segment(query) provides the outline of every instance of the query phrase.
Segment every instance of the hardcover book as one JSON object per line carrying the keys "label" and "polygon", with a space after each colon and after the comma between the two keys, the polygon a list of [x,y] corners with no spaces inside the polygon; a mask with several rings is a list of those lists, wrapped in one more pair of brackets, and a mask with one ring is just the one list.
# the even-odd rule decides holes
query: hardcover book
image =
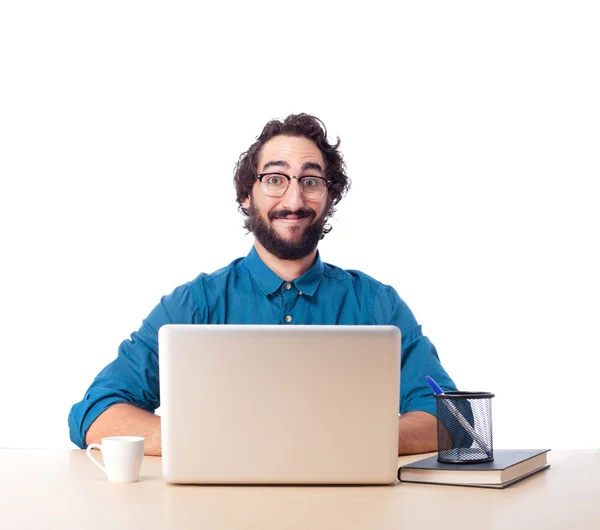
{"label": "hardcover book", "polygon": [[434,484],[499,488],[504,488],[550,467],[546,460],[549,449],[522,449],[518,450],[500,449],[494,449],[494,460],[490,462],[466,464],[451,464],[438,462],[436,455],[403,466],[398,469],[398,480],[405,482],[428,483]]}

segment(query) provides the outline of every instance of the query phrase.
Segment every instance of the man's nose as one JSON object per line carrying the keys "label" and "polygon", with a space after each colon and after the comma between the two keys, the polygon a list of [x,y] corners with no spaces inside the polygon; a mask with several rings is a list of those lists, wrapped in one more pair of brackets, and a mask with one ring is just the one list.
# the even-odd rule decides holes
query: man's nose
{"label": "man's nose", "polygon": [[281,202],[281,206],[292,211],[298,210],[305,207],[304,198],[301,192],[300,186],[298,180],[294,178],[290,180],[289,186],[282,198]]}

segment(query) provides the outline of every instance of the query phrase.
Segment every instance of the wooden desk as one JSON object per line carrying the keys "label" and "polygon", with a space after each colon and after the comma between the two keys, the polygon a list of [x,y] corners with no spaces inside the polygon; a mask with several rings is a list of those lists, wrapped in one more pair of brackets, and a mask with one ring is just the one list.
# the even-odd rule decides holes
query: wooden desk
{"label": "wooden desk", "polygon": [[[2,449],[0,453],[0,526],[1,530],[58,529],[101,529],[105,530],[134,529],[239,529],[243,528],[270,529],[425,529],[448,530],[551,529],[596,530],[600,528],[600,450],[559,452],[553,450],[549,456],[552,468],[504,490],[399,483],[389,486],[353,487],[174,486],[166,484],[161,477],[161,458],[145,456],[139,484],[110,484],[102,472],[89,461],[84,451]],[[399,457],[399,465],[417,459],[421,456]]]}

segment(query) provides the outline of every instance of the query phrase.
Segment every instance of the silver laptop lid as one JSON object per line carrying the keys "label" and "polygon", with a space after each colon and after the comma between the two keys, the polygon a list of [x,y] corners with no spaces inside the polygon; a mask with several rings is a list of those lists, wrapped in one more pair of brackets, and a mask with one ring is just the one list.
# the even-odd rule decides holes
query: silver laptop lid
{"label": "silver laptop lid", "polygon": [[390,326],[166,325],[159,330],[159,354],[163,475],[169,483],[378,484],[395,482],[397,470],[398,426],[401,336],[398,328]]}

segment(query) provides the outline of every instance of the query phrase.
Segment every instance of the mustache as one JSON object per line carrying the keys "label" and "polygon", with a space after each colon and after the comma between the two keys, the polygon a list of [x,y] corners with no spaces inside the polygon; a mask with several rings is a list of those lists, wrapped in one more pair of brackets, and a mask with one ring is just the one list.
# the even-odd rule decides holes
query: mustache
{"label": "mustache", "polygon": [[316,213],[313,209],[301,209],[293,211],[286,209],[280,210],[273,212],[269,212],[269,220],[284,218],[291,216],[297,216],[297,218],[314,217],[316,216]]}

